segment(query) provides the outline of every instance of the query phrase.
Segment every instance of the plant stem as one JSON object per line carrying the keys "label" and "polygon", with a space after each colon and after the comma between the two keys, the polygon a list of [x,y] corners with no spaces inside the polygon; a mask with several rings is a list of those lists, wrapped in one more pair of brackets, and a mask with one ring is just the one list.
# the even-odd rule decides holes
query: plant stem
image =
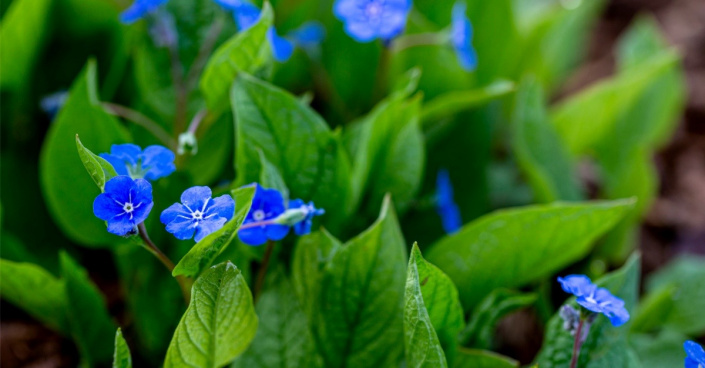
{"label": "plant stem", "polygon": [[274,248],[275,242],[271,240],[268,240],[262,262],[258,271],[253,294],[254,303],[256,303],[258,299],[262,289],[265,279],[266,274],[272,253]]}
{"label": "plant stem", "polygon": [[[138,231],[141,238],[144,241],[145,247],[149,252],[156,256],[169,271],[170,273],[174,271],[175,266],[173,262],[152,242],[148,234],[144,223],[140,223],[138,226]],[[190,300],[190,286],[187,280],[182,276],[176,276],[176,279],[180,287],[186,303],[188,304]]]}
{"label": "plant stem", "polygon": [[582,344],[582,330],[585,322],[585,318],[581,318],[577,328],[575,335],[574,343],[571,362],[570,364],[570,368],[577,368],[577,364],[581,346]]}
{"label": "plant stem", "polygon": [[391,49],[395,53],[406,49],[414,47],[427,46],[438,45],[443,43],[445,39],[444,35],[440,33],[421,33],[413,34],[402,36],[394,40]]}
{"label": "plant stem", "polygon": [[216,43],[224,25],[224,19],[219,15],[210,27],[206,36],[200,48],[195,60],[190,69],[186,78],[186,83],[185,88],[189,91],[196,87],[200,75],[207,62],[212,51]]}
{"label": "plant stem", "polygon": [[188,127],[187,131],[192,134],[195,135],[198,128],[201,122],[207,114],[209,112],[205,109],[203,109],[198,112],[193,118]]}
{"label": "plant stem", "polygon": [[176,141],[159,125],[148,117],[137,111],[121,105],[108,102],[102,102],[101,105],[108,114],[120,117],[133,122],[149,131],[153,136],[159,140],[165,145],[174,151],[176,148]]}
{"label": "plant stem", "polygon": [[175,102],[174,131],[175,139],[179,137],[177,136],[183,131],[186,119],[187,105],[187,98],[188,92],[184,83],[183,70],[183,66],[180,60],[178,49],[178,40],[173,44],[169,44],[168,46],[171,65],[171,71],[175,94]]}

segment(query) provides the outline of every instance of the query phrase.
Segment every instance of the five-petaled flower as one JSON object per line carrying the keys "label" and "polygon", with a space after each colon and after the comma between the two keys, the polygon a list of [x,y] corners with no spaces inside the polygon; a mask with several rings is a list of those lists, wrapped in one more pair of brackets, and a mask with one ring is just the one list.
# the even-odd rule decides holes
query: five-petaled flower
{"label": "five-petaled flower", "polygon": [[133,179],[128,176],[119,175],[111,179],[105,184],[104,193],[98,195],[93,204],[93,209],[95,216],[107,222],[107,228],[108,232],[118,235],[123,236],[133,233],[136,226],[144,221],[148,216],[153,206],[152,193],[152,188],[150,183],[143,179]]}
{"label": "five-petaled flower", "polygon": [[472,43],[473,28],[470,21],[466,15],[466,3],[459,1],[454,4],[452,11],[451,38],[451,42],[461,67],[467,70],[474,70],[477,66],[477,55]]}
{"label": "five-petaled flower", "polygon": [[166,226],[166,230],[174,235],[177,239],[184,240],[190,239],[195,235],[195,241],[198,242],[208,235],[222,228],[225,223],[234,217],[235,203],[231,196],[226,194],[212,199],[212,193],[210,188],[203,186],[197,186],[188,189],[181,194],[181,203],[175,203],[161,213],[160,220]]}
{"label": "five-petaled flower", "polygon": [[163,4],[169,0],[135,0],[131,6],[120,14],[120,18],[121,22],[126,24],[130,24],[142,18],[146,15],[155,11]]}
{"label": "five-petaled flower", "polygon": [[[308,48],[319,43],[325,35],[325,31],[321,25],[315,22],[306,22],[302,26],[285,37],[279,36],[274,26],[269,28],[266,35],[276,61],[281,62],[287,61],[292,55],[297,45]],[[235,19],[239,30],[243,31],[253,26],[259,19],[261,14],[261,10],[253,4],[246,2],[242,2],[237,6],[235,1],[230,0],[225,2],[233,5],[223,7],[233,10]],[[220,0],[221,3],[225,1]]]}
{"label": "five-petaled flower", "polygon": [[449,234],[458,231],[462,225],[460,211],[454,200],[453,187],[447,170],[440,170],[437,175],[436,204],[436,209],[441,219],[444,230]]}
{"label": "five-petaled flower", "polygon": [[300,199],[296,199],[289,202],[289,208],[286,212],[297,214],[293,227],[296,234],[300,236],[308,234],[311,230],[313,217],[322,215],[325,213],[324,209],[316,209],[313,202],[306,203]]}
{"label": "five-petaled flower", "polygon": [[174,172],[176,168],[174,162],[175,154],[165,147],[157,145],[149,146],[143,150],[138,146],[133,144],[120,144],[118,145],[112,145],[110,154],[105,153],[101,153],[100,156],[109,162],[114,168],[119,175],[128,175],[134,179],[143,178],[152,181],[169,175]]}
{"label": "five-petaled flower", "polygon": [[264,244],[267,240],[271,240],[275,241],[283,239],[289,232],[289,226],[273,221],[286,211],[284,200],[282,194],[278,191],[274,189],[266,189],[255,183],[255,193],[251,207],[238,233],[240,240],[246,244],[255,246]]}
{"label": "five-petaled flower", "polygon": [[684,348],[686,352],[687,356],[685,359],[685,368],[705,368],[705,351],[702,346],[698,344],[693,341],[686,341],[684,344]]}
{"label": "five-petaled flower", "polygon": [[345,32],[358,42],[368,42],[378,38],[388,41],[400,34],[405,28],[408,14],[411,8],[411,0],[337,0],[334,4],[334,13],[336,17],[345,23]]}
{"label": "five-petaled flower", "polygon": [[564,278],[558,277],[558,281],[563,289],[563,290],[576,296],[578,304],[590,311],[603,314],[610,319],[613,326],[621,326],[629,320],[630,316],[628,312],[624,306],[625,304],[623,300],[611,294],[607,289],[599,287],[591,282],[591,281],[586,275],[569,275]]}

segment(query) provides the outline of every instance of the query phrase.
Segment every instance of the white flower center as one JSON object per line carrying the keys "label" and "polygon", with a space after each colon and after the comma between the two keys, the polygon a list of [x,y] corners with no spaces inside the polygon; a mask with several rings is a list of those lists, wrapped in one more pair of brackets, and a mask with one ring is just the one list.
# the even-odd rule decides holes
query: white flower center
{"label": "white flower center", "polygon": [[261,221],[265,219],[265,212],[262,210],[255,210],[253,213],[253,219],[256,221]]}
{"label": "white flower center", "polygon": [[131,204],[133,203],[128,202],[123,205],[123,210],[127,213],[131,213],[134,209],[135,207]]}
{"label": "white flower center", "polygon": [[118,205],[122,206],[122,208],[124,212],[118,215],[126,214],[129,214],[131,221],[133,218],[133,211],[141,206],[142,202],[139,203],[135,205],[133,205],[131,195],[131,190],[128,195],[128,201],[124,203],[120,203],[122,202],[113,199]]}
{"label": "white flower center", "polygon": [[382,12],[383,12],[383,2],[381,1],[370,1],[366,6],[364,10],[365,14],[369,17],[372,18],[376,18],[380,17]]}
{"label": "white flower center", "polygon": [[198,221],[202,220],[203,219],[203,215],[201,211],[197,210],[192,213],[192,219]]}

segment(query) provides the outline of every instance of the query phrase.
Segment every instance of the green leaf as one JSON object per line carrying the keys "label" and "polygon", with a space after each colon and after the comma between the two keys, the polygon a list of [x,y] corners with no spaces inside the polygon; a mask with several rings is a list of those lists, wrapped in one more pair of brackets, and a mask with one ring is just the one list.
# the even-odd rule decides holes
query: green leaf
{"label": "green leaf", "polygon": [[705,257],[693,255],[677,257],[665,267],[653,274],[647,279],[645,300],[649,300],[655,296],[661,295],[660,308],[639,308],[634,322],[646,320],[652,322],[651,326],[655,324],[687,335],[698,336],[705,333],[705,321],[702,316],[705,309],[705,262]]}
{"label": "green leaf", "polygon": [[452,361],[457,348],[457,335],[464,326],[463,311],[458,298],[458,293],[450,279],[437,268],[424,260],[418,247],[414,244],[408,266],[405,296],[404,319],[406,361],[408,365],[415,367],[448,367],[446,356],[448,354],[448,360]]}
{"label": "green leaf", "polygon": [[[597,315],[595,320],[591,326],[586,340],[582,346],[577,365],[582,368],[615,367],[631,367],[639,363],[634,361],[627,342],[627,334],[630,325],[615,327],[610,324],[609,319],[602,315]],[[563,329],[563,319],[557,314],[552,317],[547,326],[544,344],[537,358],[536,362],[540,368],[550,368],[569,367],[574,339],[569,332]],[[639,255],[633,255],[622,268],[602,278],[595,283],[599,286],[606,288],[614,295],[624,300],[626,309],[632,314],[637,301],[640,272],[640,259]],[[571,297],[566,303],[576,308],[580,307],[575,301],[575,297]]]}
{"label": "green leaf", "polygon": [[83,363],[89,366],[104,362],[109,362],[113,355],[113,347],[111,343],[116,327],[111,317],[108,313],[104,297],[88,277],[87,272],[66,253],[61,251],[60,256],[61,273],[65,284],[67,318],[70,326],[70,332],[76,342],[82,357]]}
{"label": "green leaf", "polygon": [[132,368],[132,359],[129,347],[123,337],[122,332],[120,328],[118,328],[115,337],[115,345],[112,368]]}
{"label": "green leaf", "polygon": [[0,277],[3,281],[0,291],[2,298],[24,310],[30,315],[49,327],[59,332],[68,333],[68,322],[66,318],[66,297],[64,291],[64,281],[57,278],[39,266],[29,263],[21,263],[0,259]]}
{"label": "green leaf", "polygon": [[255,313],[251,293],[241,273],[233,264],[226,262],[210,268],[203,273],[193,285],[191,303],[182,318],[175,332],[167,353],[164,368],[189,366],[200,367],[220,367],[230,362],[245,351],[254,337],[257,329],[258,319]]}
{"label": "green leaf", "polygon": [[489,349],[492,344],[495,331],[497,325],[503,317],[519,309],[527,307],[533,304],[538,297],[534,294],[522,293],[506,289],[496,289],[483,300],[474,310],[468,325],[459,338],[463,345],[481,349]]}
{"label": "green leaf", "polygon": [[683,342],[689,339],[688,337],[677,332],[666,329],[656,335],[640,334],[634,334],[629,337],[629,341],[642,363],[641,368],[652,368],[679,367],[683,365],[685,354],[683,347]]}
{"label": "green leaf", "polygon": [[322,367],[320,358],[317,354],[312,335],[309,329],[309,320],[302,307],[291,284],[281,269],[276,269],[270,273],[268,282],[256,305],[256,310],[261,322],[251,346],[243,355],[234,362],[233,368],[240,367],[282,368],[295,367]]}
{"label": "green leaf", "polygon": [[452,366],[455,368],[515,368],[519,367],[519,362],[507,357],[495,353],[490,351],[469,349],[460,349],[456,363]]}
{"label": "green leaf", "polygon": [[122,239],[108,233],[103,222],[94,216],[92,206],[94,199],[100,192],[86,172],[76,151],[75,141],[77,133],[86,145],[100,152],[108,152],[112,144],[128,142],[128,136],[117,120],[101,108],[96,89],[97,68],[94,61],[89,61],[84,70],[76,80],[69,93],[68,99],[49,129],[42,148],[40,163],[40,176],[43,193],[50,211],[55,221],[68,237],[81,244],[88,246],[103,246],[118,242]]}
{"label": "green leaf", "polygon": [[342,243],[323,228],[319,231],[300,237],[296,245],[292,262],[292,279],[294,287],[309,320],[313,320],[316,306],[316,299],[319,295],[324,268],[334,254],[342,247]]}
{"label": "green leaf", "polygon": [[465,309],[470,309],[493,290],[500,287],[516,287],[542,278],[582,258],[590,251],[592,243],[625,215],[633,205],[633,200],[618,200],[581,203],[559,203],[496,211],[464,226],[459,232],[445,237],[429,249],[426,258],[441,269],[456,283]]}
{"label": "green leaf", "polygon": [[[551,116],[558,132],[572,154],[582,154],[587,152],[605,137],[612,133],[612,128],[619,112],[626,106],[634,106],[636,100],[645,88],[679,61],[678,55],[672,51],[661,53],[633,68],[612,78],[597,83],[561,102],[553,110]],[[593,112],[586,115],[586,111]]]}
{"label": "green leaf", "polygon": [[181,259],[172,272],[173,276],[183,275],[189,277],[195,277],[210,266],[215,259],[233,240],[236,236],[238,230],[248,213],[254,196],[255,188],[251,186],[240,188],[232,191],[232,197],[235,201],[236,211],[232,219],[225,224],[222,228],[209,235],[193,246],[185,256]]}
{"label": "green leaf", "polygon": [[541,86],[532,78],[524,78],[517,93],[512,124],[512,146],[519,165],[526,174],[534,192],[537,201],[546,203],[562,200],[574,201],[583,199],[583,194],[569,155],[549,119],[546,109],[545,99]]}
{"label": "green leaf", "polygon": [[265,188],[275,189],[282,193],[284,200],[288,202],[289,196],[289,191],[284,180],[276,167],[272,163],[268,161],[263,152],[259,149],[261,170],[259,184]]}
{"label": "green leaf", "polygon": [[2,73],[0,77],[0,88],[19,89],[23,87],[30,78],[30,74],[40,51],[46,35],[53,3],[53,0],[16,0],[11,2],[10,6],[5,13],[0,24],[0,37],[3,41],[0,45],[0,69]]}
{"label": "green leaf", "polygon": [[101,157],[95,154],[88,149],[84,147],[79,138],[78,133],[76,136],[76,144],[79,156],[84,166],[95,183],[103,192],[104,190],[105,183],[117,175],[116,171],[111,164]]}
{"label": "green leaf", "polygon": [[259,149],[263,152],[266,159],[276,167],[289,188],[291,197],[314,201],[318,207],[328,210],[324,219],[329,228],[339,226],[350,210],[349,206],[350,164],[341,143],[339,135],[333,133],[320,116],[290,93],[241,72],[232,88],[232,104],[236,121],[236,155],[235,159],[239,183],[243,184],[259,181],[260,165]]}
{"label": "green leaf", "polygon": [[423,173],[425,157],[423,137],[419,127],[420,95],[407,101],[408,93],[412,88],[406,88],[394,94],[377,105],[373,111],[353,128],[344,137],[354,156],[354,163],[352,176],[354,192],[353,202],[355,206],[369,193],[368,203],[376,210],[387,192],[394,197],[396,207],[400,212],[404,210],[420,188]]}
{"label": "green leaf", "polygon": [[513,82],[506,80],[498,80],[486,86],[477,89],[457,91],[451,91],[434,98],[423,106],[421,117],[422,125],[424,132],[431,130],[440,120],[454,115],[462,111],[473,109],[509,94],[515,90],[515,86]]}
{"label": "green leaf", "polygon": [[379,218],[369,229],[348,242],[331,255],[321,275],[320,288],[315,300],[314,336],[326,367],[362,366],[369,367],[385,367],[397,365],[403,353],[403,338],[402,315],[405,266],[406,261],[404,242],[389,196],[383,203]]}
{"label": "green leaf", "polygon": [[268,2],[264,3],[258,22],[250,28],[236,34],[229,40],[218,48],[208,62],[201,77],[200,88],[211,110],[217,111],[224,110],[227,105],[229,91],[236,76],[241,72],[254,73],[270,60],[270,48],[266,39],[266,33],[272,25],[273,19],[272,9]]}

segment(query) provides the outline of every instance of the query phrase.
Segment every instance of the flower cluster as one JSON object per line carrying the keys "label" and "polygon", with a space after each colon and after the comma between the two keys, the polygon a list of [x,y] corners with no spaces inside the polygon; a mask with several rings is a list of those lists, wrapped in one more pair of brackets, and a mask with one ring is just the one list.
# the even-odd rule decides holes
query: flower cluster
{"label": "flower cluster", "polygon": [[444,230],[450,234],[458,231],[462,225],[460,211],[454,199],[453,187],[447,170],[442,170],[438,172],[436,184],[436,196],[435,200],[437,213],[438,213],[441,219]]}
{"label": "flower cluster", "polygon": [[238,233],[240,240],[249,245],[261,245],[270,240],[275,241],[283,239],[293,226],[296,235],[305,235],[311,231],[313,217],[324,214],[323,209],[316,209],[312,202],[306,203],[302,199],[297,199],[286,202],[282,194],[274,189],[266,189],[255,183],[255,193],[251,207]]}
{"label": "flower cluster", "polygon": [[[154,180],[169,175],[175,170],[173,153],[163,146],[149,146],[143,152],[140,147],[130,144],[112,145],[110,154],[101,154],[114,168],[119,175],[109,180],[105,185],[104,192],[95,199],[93,206],[95,216],[107,222],[107,228],[110,233],[122,236],[127,236],[137,233],[137,226],[146,220],[153,206],[152,187],[148,180]],[[282,240],[293,226],[296,235],[304,235],[311,231],[313,217],[324,214],[323,209],[316,209],[312,202],[307,203],[299,199],[286,202],[282,194],[276,190],[263,188],[255,183],[255,193],[251,207],[239,232],[240,239],[247,244],[260,245],[269,240]],[[220,229],[233,218],[235,211],[235,200],[228,194],[213,198],[211,189],[204,186],[197,186],[188,189],[181,194],[181,203],[175,203],[161,213],[160,220],[166,227],[167,232],[172,233],[177,239],[184,240],[194,238],[197,243],[210,234]]]}
{"label": "flower cluster", "polygon": [[683,344],[687,355],[685,359],[685,368],[705,368],[705,351],[702,346],[698,344],[693,341],[687,341]]}
{"label": "flower cluster", "polygon": [[569,275],[564,278],[559,277],[558,280],[563,290],[576,296],[578,304],[587,310],[594,313],[600,313],[608,317],[613,326],[621,326],[629,320],[630,316],[626,308],[623,300],[611,294],[607,289],[599,287],[591,282],[591,281],[586,275]]}

